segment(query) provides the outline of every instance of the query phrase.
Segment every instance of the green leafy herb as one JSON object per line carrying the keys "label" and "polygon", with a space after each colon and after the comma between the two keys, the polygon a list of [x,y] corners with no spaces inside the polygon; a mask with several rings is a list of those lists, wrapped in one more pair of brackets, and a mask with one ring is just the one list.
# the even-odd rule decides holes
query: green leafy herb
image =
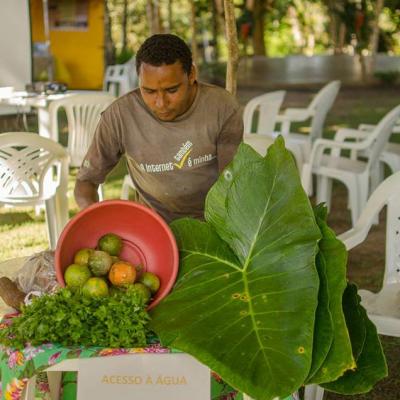
{"label": "green leafy herb", "polygon": [[135,291],[129,289],[125,292],[115,292],[113,296],[97,298],[84,296],[79,292],[73,293],[67,289],[62,289],[56,293],[36,298],[31,304],[23,308],[21,315],[13,319],[13,323],[7,328],[0,331],[0,342],[5,345],[21,348],[27,343],[37,345],[47,342],[59,343],[66,346],[74,345],[112,347],[140,347],[146,345],[146,336],[148,329],[149,316],[145,309],[141,296]]}

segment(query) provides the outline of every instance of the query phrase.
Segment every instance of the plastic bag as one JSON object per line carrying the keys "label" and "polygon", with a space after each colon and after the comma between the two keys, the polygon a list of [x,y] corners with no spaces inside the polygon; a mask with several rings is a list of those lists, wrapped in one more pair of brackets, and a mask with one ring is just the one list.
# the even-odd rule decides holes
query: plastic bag
{"label": "plastic bag", "polygon": [[15,282],[20,290],[27,294],[32,292],[49,293],[56,291],[59,287],[59,285],[56,279],[56,274],[54,266],[54,251],[42,251],[44,252],[36,253],[27,259],[22,267],[18,272],[16,277]]}

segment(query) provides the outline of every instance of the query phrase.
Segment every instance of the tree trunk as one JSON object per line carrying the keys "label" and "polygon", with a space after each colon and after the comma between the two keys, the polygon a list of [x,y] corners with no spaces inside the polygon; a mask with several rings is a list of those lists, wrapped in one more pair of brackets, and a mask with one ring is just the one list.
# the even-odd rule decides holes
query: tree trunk
{"label": "tree trunk", "polygon": [[341,54],[342,50],[339,46],[339,34],[338,30],[339,22],[336,14],[334,8],[332,0],[329,0],[327,5],[329,18],[329,30],[331,43],[333,48],[334,54]]}
{"label": "tree trunk", "polygon": [[111,30],[111,23],[110,14],[107,2],[107,0],[104,0],[104,7],[105,13],[104,17],[105,31],[105,51],[104,53],[105,65],[111,65],[115,64],[115,46],[112,39]]}
{"label": "tree trunk", "polygon": [[218,38],[219,31],[218,26],[219,25],[218,20],[218,11],[216,3],[216,0],[212,0],[212,31],[214,47],[214,57],[215,61],[218,61],[219,57]]}
{"label": "tree trunk", "polygon": [[198,56],[197,37],[197,33],[196,12],[196,8],[194,2],[194,0],[190,0],[191,18],[191,28],[192,32],[191,43],[192,56],[194,64],[198,66]]}
{"label": "tree trunk", "polygon": [[225,20],[225,28],[226,38],[228,49],[228,57],[226,77],[226,89],[234,95],[236,95],[237,83],[237,74],[239,59],[239,51],[237,34],[236,23],[233,0],[224,0]]}
{"label": "tree trunk", "polygon": [[266,50],[264,38],[264,30],[265,8],[265,0],[254,0],[253,16],[254,24],[253,37],[253,41],[254,55],[259,55],[266,56]]}
{"label": "tree trunk", "polygon": [[126,50],[127,48],[127,30],[128,10],[128,0],[123,0],[123,10],[121,27],[122,35],[122,52]]}
{"label": "tree trunk", "polygon": [[173,0],[168,0],[168,7],[167,5],[168,13],[168,31],[171,32],[172,30],[172,14],[173,16],[172,6]]}
{"label": "tree trunk", "polygon": [[157,34],[155,33],[159,33],[162,31],[161,26],[161,22],[159,4],[158,0],[147,0],[146,9],[147,16],[149,27],[150,35]]}
{"label": "tree trunk", "polygon": [[372,32],[370,42],[370,49],[372,57],[376,57],[375,56],[378,50],[379,36],[379,20],[384,4],[384,0],[376,0],[375,9],[375,17],[372,23]]}

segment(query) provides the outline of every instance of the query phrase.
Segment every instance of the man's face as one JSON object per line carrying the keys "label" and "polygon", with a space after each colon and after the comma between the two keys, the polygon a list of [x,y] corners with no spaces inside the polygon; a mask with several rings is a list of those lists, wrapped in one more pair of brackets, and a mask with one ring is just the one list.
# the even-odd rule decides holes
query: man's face
{"label": "man's face", "polygon": [[165,121],[171,121],[188,110],[193,100],[195,93],[195,70],[193,66],[189,75],[184,71],[181,62],[178,61],[170,65],[153,66],[149,64],[142,63],[140,67],[139,76],[139,84],[142,97],[147,106],[158,119]]}

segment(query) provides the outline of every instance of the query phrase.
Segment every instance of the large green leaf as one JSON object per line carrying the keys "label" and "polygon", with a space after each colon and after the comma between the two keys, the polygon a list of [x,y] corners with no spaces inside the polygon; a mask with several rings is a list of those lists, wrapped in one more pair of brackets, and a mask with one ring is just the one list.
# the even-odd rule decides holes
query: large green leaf
{"label": "large green leaf", "polygon": [[[376,328],[369,319],[365,310],[361,305],[359,296],[357,294],[357,289],[355,285],[350,284],[345,297],[346,303],[344,303],[347,308],[352,307],[357,309],[357,313],[363,317],[363,323],[356,315],[355,319],[350,318],[354,315],[354,309],[352,314],[348,313],[347,321],[349,325],[350,334],[353,339],[353,345],[357,354],[360,350],[360,344],[362,348],[357,360],[357,366],[352,370],[346,371],[343,376],[334,382],[326,383],[322,385],[325,389],[343,394],[358,394],[370,391],[376,382],[387,376],[388,371],[384,354],[379,339]],[[366,334],[363,342],[363,337],[362,333],[363,329],[364,325]]]}
{"label": "large green leaf", "polygon": [[347,256],[347,252],[343,243],[337,239],[335,233],[329,227],[326,222],[326,209],[322,206],[318,206],[315,211],[317,222],[322,234],[322,238],[319,244],[319,257],[324,260],[326,268],[328,286],[329,308],[331,313],[333,324],[333,340],[328,353],[324,361],[319,369],[308,381],[308,383],[320,383],[333,381],[342,376],[345,371],[355,367],[355,362],[352,353],[352,349],[349,334],[347,328],[342,306],[342,299],[347,283],[346,274]]}
{"label": "large green leaf", "polygon": [[343,296],[343,309],[347,327],[349,332],[351,343],[353,356],[356,362],[357,361],[363,349],[366,338],[365,316],[362,308],[360,304],[361,299],[357,292],[357,285],[350,283],[348,283]]}
{"label": "large green leaf", "polygon": [[[258,162],[262,163],[263,159],[254,149],[249,146],[239,146],[237,154],[233,162],[226,167],[217,183],[212,188],[209,192],[206,198],[205,213],[206,220],[215,227],[225,225],[226,215],[227,212],[226,205],[227,194],[229,189],[232,184],[233,177],[238,175],[243,170],[247,169],[250,165]],[[226,241],[230,239],[229,232],[225,236],[223,231],[219,231],[220,237]]]}
{"label": "large green leaf", "polygon": [[331,313],[329,307],[329,295],[325,261],[319,252],[316,258],[316,265],[319,277],[320,283],[318,298],[318,304],[316,312],[314,331],[314,341],[312,359],[312,363],[306,383],[308,383],[314,374],[319,370],[325,359],[330,349],[333,339],[333,323]]}
{"label": "large green leaf", "polygon": [[232,163],[211,190],[207,202],[206,223],[188,219],[179,220],[172,224],[181,254],[180,274],[174,290],[152,313],[152,327],[160,337],[163,344],[175,347],[191,354],[207,365],[233,386],[254,398],[267,400],[288,395],[304,383],[311,365],[314,325],[319,283],[315,260],[320,235],[310,204],[303,190],[291,156],[284,147],[283,140],[278,139],[269,150],[265,159],[255,156],[251,162],[246,162],[250,152],[244,144]]}

